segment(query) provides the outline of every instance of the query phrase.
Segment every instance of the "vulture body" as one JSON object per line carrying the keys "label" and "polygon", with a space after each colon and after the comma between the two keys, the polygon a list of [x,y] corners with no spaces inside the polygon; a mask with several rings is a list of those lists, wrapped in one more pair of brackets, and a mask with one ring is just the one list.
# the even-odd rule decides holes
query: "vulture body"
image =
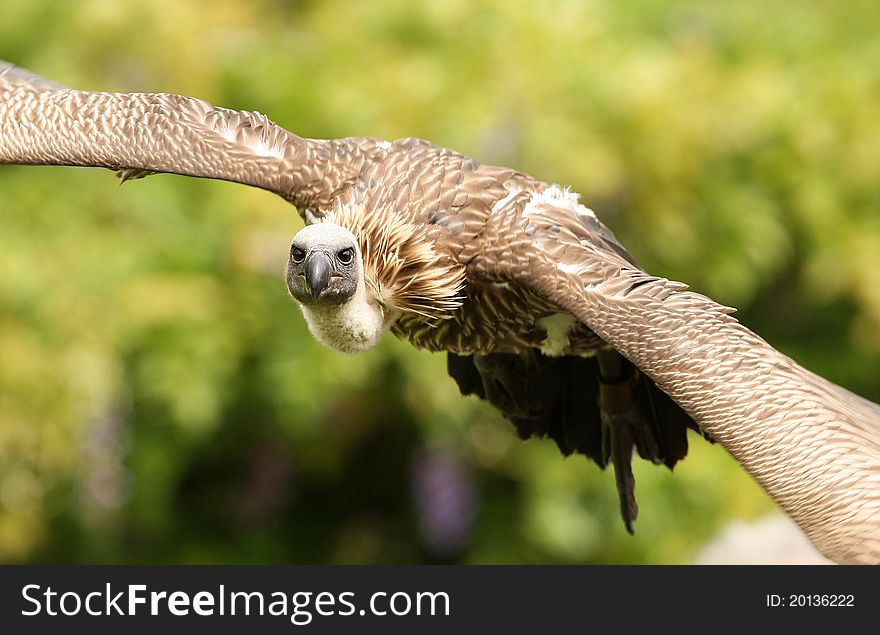
{"label": "vulture body", "polygon": [[568,191],[512,169],[483,165],[456,152],[414,138],[387,142],[373,138],[305,139],[283,130],[261,114],[217,108],[204,101],[172,94],[105,93],[74,91],[0,61],[0,163],[80,165],[112,168],[125,180],[162,172],[234,181],[275,192],[296,205],[308,225],[293,238],[287,272],[287,289],[300,304],[311,331],[323,343],[346,354],[369,349],[388,331],[418,347],[448,353],[448,369],[463,394],[474,394],[492,403],[513,422],[521,436],[550,436],[565,454],[582,453],[603,466],[614,465],[624,522],[631,532],[637,512],[630,461],[633,452],[670,468],[686,454],[688,426],[718,441],[753,475],[825,555],[840,562],[880,563],[880,407],[800,367],[736,321],[726,308],[678,283],[646,274],[603,224]]}

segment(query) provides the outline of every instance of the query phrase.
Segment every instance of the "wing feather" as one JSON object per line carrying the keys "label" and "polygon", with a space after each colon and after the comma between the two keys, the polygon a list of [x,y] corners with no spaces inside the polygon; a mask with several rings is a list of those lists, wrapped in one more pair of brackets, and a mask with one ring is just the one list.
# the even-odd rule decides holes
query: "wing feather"
{"label": "wing feather", "polygon": [[[823,554],[842,562],[878,562],[880,558],[880,489],[880,452],[878,406],[801,367],[730,316],[732,309],[687,289],[685,285],[644,272],[604,245],[564,209],[544,209],[537,217],[504,219],[488,232],[494,240],[484,242],[479,266],[482,277],[519,283],[571,313],[636,366],[713,439],[721,444],[800,526]],[[669,444],[681,448],[681,436],[674,428]],[[526,222],[539,228],[526,235]],[[555,224],[563,231],[544,231]],[[661,410],[670,404],[654,402]]]}
{"label": "wing feather", "polygon": [[366,137],[331,140],[304,139],[283,129],[260,113],[219,108],[203,100],[167,93],[118,93],[77,91],[67,88],[0,60],[0,163],[87,166],[115,169],[124,181],[158,172],[225,180],[267,189],[320,216],[329,209],[334,197],[359,176],[365,164],[379,160],[387,144]]}

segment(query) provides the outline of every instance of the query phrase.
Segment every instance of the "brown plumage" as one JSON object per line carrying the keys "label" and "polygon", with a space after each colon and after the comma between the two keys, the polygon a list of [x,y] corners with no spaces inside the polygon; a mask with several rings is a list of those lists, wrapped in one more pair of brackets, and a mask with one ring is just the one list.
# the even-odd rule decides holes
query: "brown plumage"
{"label": "brown plumage", "polygon": [[[624,520],[630,530],[636,514],[630,458],[632,453],[671,467],[687,453],[686,427],[702,430],[722,444],[792,516],[821,551],[839,562],[880,562],[880,407],[803,369],[737,322],[726,308],[678,283],[644,273],[606,227],[569,192],[510,169],[486,165],[416,138],[390,142],[367,138],[328,140],[303,139],[276,126],[263,115],[217,108],[203,101],[176,95],[93,93],[71,90],[0,62],[0,162],[102,166],[116,170],[125,179],[166,172],[234,181],[267,189],[294,203],[306,221],[345,228],[334,240],[353,235],[361,254],[358,291],[348,290],[379,325],[419,347],[449,353],[449,370],[463,394],[474,394],[496,405],[516,426],[521,436],[550,436],[565,454],[579,452],[615,469]],[[288,286],[314,284],[291,264]],[[310,285],[316,308],[333,315],[334,303],[320,305],[319,290]],[[330,279],[325,271],[315,270],[324,285]],[[301,294],[307,320],[310,300]]]}
{"label": "brown plumage", "polygon": [[433,241],[426,240],[424,227],[414,224],[390,208],[380,213],[369,213],[363,205],[341,205],[338,209],[326,215],[323,220],[344,227],[357,237],[364,257],[365,278],[372,291],[388,309],[415,316],[431,326],[440,320],[451,319],[462,304],[466,274],[465,269],[448,255],[438,252]]}

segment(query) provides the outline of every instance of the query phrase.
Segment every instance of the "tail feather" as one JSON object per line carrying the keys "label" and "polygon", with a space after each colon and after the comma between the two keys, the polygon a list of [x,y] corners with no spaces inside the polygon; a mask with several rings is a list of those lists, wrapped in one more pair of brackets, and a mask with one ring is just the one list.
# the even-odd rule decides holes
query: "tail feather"
{"label": "tail feather", "polygon": [[489,402],[514,424],[520,439],[550,437],[564,455],[584,454],[603,469],[613,461],[624,521],[630,532],[638,509],[634,495],[634,480],[630,466],[633,449],[643,458],[671,468],[688,453],[687,428],[699,429],[692,419],[650,380],[624,358],[613,351],[604,351],[601,359],[609,360],[616,376],[604,379],[600,367],[600,357],[547,357],[534,349],[523,354],[457,355],[449,353],[448,370],[464,395],[473,394]]}

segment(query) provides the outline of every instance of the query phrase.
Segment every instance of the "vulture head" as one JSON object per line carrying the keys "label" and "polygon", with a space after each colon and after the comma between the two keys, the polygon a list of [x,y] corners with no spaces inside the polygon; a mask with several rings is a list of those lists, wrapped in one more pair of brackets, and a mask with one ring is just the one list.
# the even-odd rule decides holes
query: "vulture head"
{"label": "vulture head", "polygon": [[286,280],[289,292],[300,305],[311,333],[321,343],[339,352],[352,353],[363,351],[375,346],[394,321],[394,316],[388,313],[366,283],[363,254],[356,238],[349,230],[332,222],[310,224],[298,232],[293,238],[287,263]]}
{"label": "vulture head", "polygon": [[300,305],[311,333],[319,342],[338,352],[355,353],[371,349],[404,316],[414,317],[432,326],[453,318],[461,303],[466,268],[445,252],[438,250],[426,227],[417,225],[393,210],[374,210],[371,214],[362,205],[343,205],[320,221],[307,225],[295,235],[292,241],[287,265],[286,280],[289,292]]}

